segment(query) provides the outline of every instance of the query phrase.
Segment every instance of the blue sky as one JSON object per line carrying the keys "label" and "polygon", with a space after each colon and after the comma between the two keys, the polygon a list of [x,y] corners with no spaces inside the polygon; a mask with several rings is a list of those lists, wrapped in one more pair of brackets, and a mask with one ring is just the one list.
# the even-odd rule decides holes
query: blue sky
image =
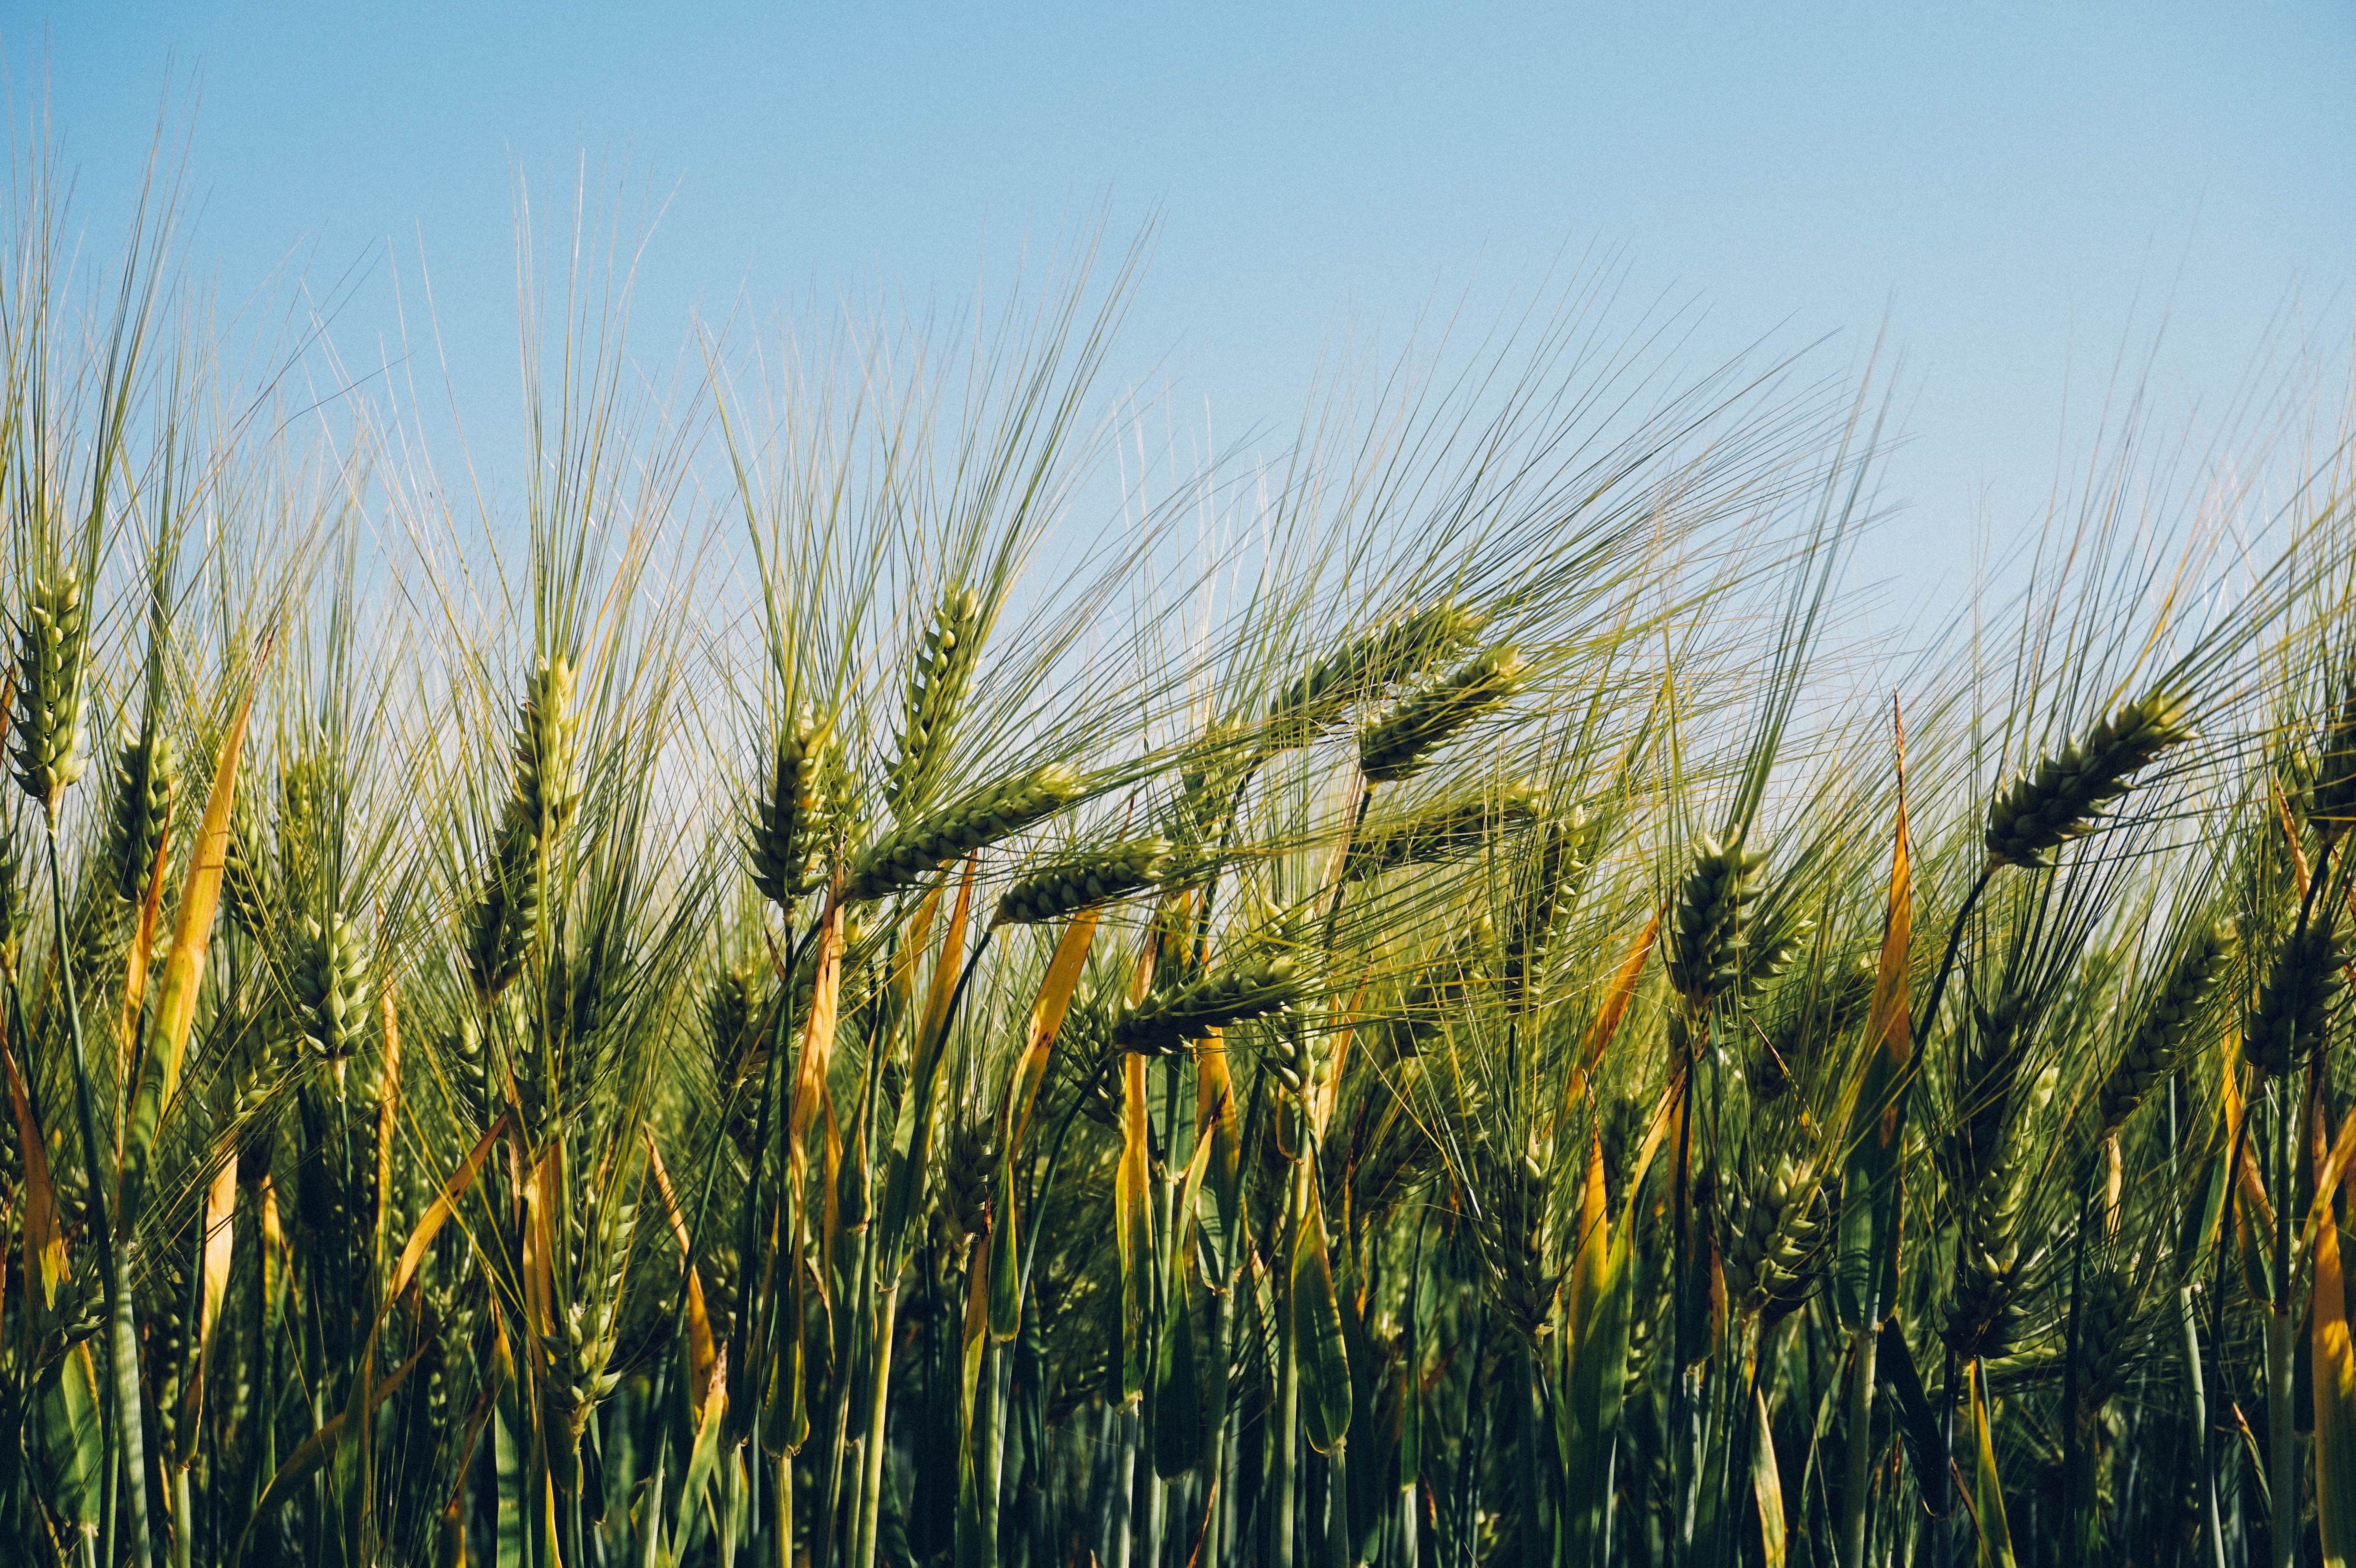
{"label": "blue sky", "polygon": [[667,357],[691,317],[861,293],[965,303],[978,278],[1101,208],[1116,238],[1160,222],[1116,372],[1166,380],[1223,434],[1289,431],[1333,344],[1396,345],[1433,305],[1496,309],[1579,256],[1611,256],[1630,299],[1665,298],[1706,311],[1690,349],[1697,366],[1766,335],[1839,371],[1859,364],[1886,322],[1907,443],[1886,467],[1885,497],[1901,507],[1866,560],[1909,600],[1967,567],[1975,528],[2003,541],[2030,524],[2126,354],[2169,411],[2219,421],[2257,367],[2313,355],[2325,376],[2341,370],[2356,255],[2355,12],[2326,5],[1362,6],[787,5],[122,4],[37,9],[17,0],[0,22],[20,136],[27,80],[47,73],[55,130],[94,237],[105,235],[145,154],[168,80],[195,113],[187,186],[201,212],[188,255],[235,302],[278,267],[350,286],[334,328],[350,358],[369,362],[396,332],[392,282],[428,261],[455,386],[479,454],[495,464],[515,433],[513,181],[560,214],[584,156],[601,187],[662,207],[637,300],[637,344]]}

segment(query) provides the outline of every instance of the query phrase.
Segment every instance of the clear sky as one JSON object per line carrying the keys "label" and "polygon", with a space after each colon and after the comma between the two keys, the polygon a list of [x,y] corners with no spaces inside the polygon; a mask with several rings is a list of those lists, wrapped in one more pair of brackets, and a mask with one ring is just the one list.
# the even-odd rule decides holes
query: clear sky
{"label": "clear sky", "polygon": [[55,129],[94,235],[103,233],[146,152],[167,79],[196,106],[188,190],[201,207],[190,254],[234,300],[284,261],[324,285],[361,269],[334,327],[352,358],[370,361],[392,329],[392,281],[428,261],[456,389],[480,446],[514,429],[513,180],[560,213],[583,155],[605,186],[666,201],[637,298],[638,343],[668,355],[695,312],[874,291],[964,304],[980,271],[1104,208],[1116,238],[1161,223],[1118,370],[1166,377],[1227,436],[1291,428],[1323,352],[1340,338],[1395,344],[1430,305],[1502,300],[1590,251],[1615,257],[1629,294],[1703,307],[1697,361],[1770,334],[1792,347],[1831,332],[1826,369],[1859,364],[1883,324],[1900,357],[1904,449],[1890,459],[1885,495],[1904,507],[1869,558],[1906,600],[1967,566],[1973,528],[2014,538],[2051,488],[2066,430],[2085,430],[2120,358],[2150,365],[2164,402],[2216,416],[2268,353],[2343,366],[2356,255],[2356,11],[2328,4],[1858,5],[832,5],[418,0],[397,5],[7,1],[0,23],[20,136],[26,81],[47,72]]}

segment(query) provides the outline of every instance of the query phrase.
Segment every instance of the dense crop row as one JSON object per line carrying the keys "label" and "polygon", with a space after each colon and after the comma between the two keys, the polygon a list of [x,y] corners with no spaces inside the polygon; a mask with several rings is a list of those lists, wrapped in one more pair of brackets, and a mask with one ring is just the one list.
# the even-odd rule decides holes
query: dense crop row
{"label": "dense crop row", "polygon": [[144,251],[86,315],[37,201],[9,251],[0,417],[12,790],[0,838],[0,1560],[66,1563],[1464,1564],[2339,1562],[2356,1534],[2356,1374],[2340,1242],[2356,1206],[2356,1066],[2343,1066],[2356,795],[2356,620],[2340,493],[2303,489],[2264,561],[2211,555],[2233,498],[2138,533],[2119,479],[2062,530],[2019,604],[1884,659],[1849,635],[1838,563],[1865,502],[1870,432],[1725,379],[1667,397],[1568,316],[1524,359],[1302,447],[1206,556],[1194,499],[1077,550],[1105,325],[1077,292],[949,368],[902,372],[872,343],[748,397],[715,369],[704,456],[631,405],[628,366],[584,306],[535,402],[535,455],[502,577],[380,432],[299,463],[276,416],[225,415],[206,340]]}

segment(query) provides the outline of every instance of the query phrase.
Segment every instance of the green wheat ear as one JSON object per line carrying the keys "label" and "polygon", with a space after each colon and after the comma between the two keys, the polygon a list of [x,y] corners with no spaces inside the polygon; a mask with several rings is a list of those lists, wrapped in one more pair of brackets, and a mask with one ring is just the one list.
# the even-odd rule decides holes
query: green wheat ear
{"label": "green wheat ear", "polygon": [[980,597],[970,589],[954,586],[945,592],[920,643],[905,690],[896,758],[883,784],[885,805],[895,819],[904,822],[925,806],[946,762],[974,670],[980,642],[981,610]]}
{"label": "green wheat ear", "polygon": [[1399,619],[1383,622],[1346,643],[1302,672],[1270,706],[1262,744],[1265,750],[1280,750],[1306,744],[1344,720],[1352,708],[1416,677],[1470,642],[1484,622],[1481,614],[1447,602]]}
{"label": "green wheat ear", "polygon": [[315,1056],[329,1063],[351,1058],[363,1043],[374,997],[361,933],[347,917],[337,914],[305,920],[294,975],[294,987],[304,1043]]}
{"label": "green wheat ear", "polygon": [[520,974],[526,948],[544,898],[548,858],[579,802],[573,755],[575,721],[570,708],[574,677],[569,662],[561,658],[541,658],[527,681],[513,746],[510,792],[497,829],[484,888],[469,907],[465,955],[478,998],[487,1002]]}
{"label": "green wheat ear", "polygon": [[781,729],[774,747],[772,765],[751,816],[747,852],[755,888],[782,910],[788,910],[817,885],[817,869],[823,851],[830,805],[828,793],[832,727],[817,721],[806,707]]}
{"label": "green wheat ear", "polygon": [[1483,654],[1432,688],[1406,699],[1391,714],[1367,726],[1360,734],[1360,767],[1367,781],[1387,783],[1407,779],[1429,766],[1433,755],[1460,731],[1508,701],[1524,686],[1527,673],[1515,650],[1507,645]]}
{"label": "green wheat ear", "polygon": [[1729,1294],[1772,1325],[1803,1307],[1825,1270],[1832,1232],[1830,1205],[1821,1182],[1787,1155],[1779,1157],[1763,1176],[1733,1170],[1727,1179],[1727,1239],[1722,1256]]}
{"label": "green wheat ear", "polygon": [[1365,880],[1411,865],[1458,859],[1480,853],[1500,835],[1537,818],[1537,790],[1518,782],[1498,790],[1457,797],[1415,814],[1368,821],[1354,835],[1341,874],[1345,882]]}
{"label": "green wheat ear", "polygon": [[2143,1017],[2099,1092],[2098,1115],[2102,1137],[2115,1132],[2179,1064],[2206,1001],[2226,972],[2236,944],[2234,926],[2229,922],[2216,922],[2196,932]]}
{"label": "green wheat ear", "polygon": [[1387,1032],[1395,1059],[1409,1059],[1422,1054],[1424,1044],[1442,1032],[1449,1018],[1460,1010],[1469,992],[1490,978],[1486,962],[1497,938],[1494,923],[1487,912],[1479,912],[1423,970],[1405,993]]}
{"label": "green wheat ear", "polygon": [[1120,1015],[1110,1030],[1110,1042],[1119,1050],[1151,1055],[1173,1055],[1222,1028],[1273,1014],[1290,1006],[1302,994],[1296,961],[1290,956],[1276,955],[1204,976],[1173,990],[1152,993]]}
{"label": "green wheat ear", "polygon": [[21,942],[33,916],[34,900],[28,880],[24,847],[12,812],[0,821],[0,976],[13,977],[16,972],[16,961]]}
{"label": "green wheat ear", "polygon": [[1500,1153],[1484,1159],[1483,1204],[1473,1229],[1489,1266],[1484,1278],[1491,1296],[1515,1330],[1534,1343],[1551,1332],[1554,1308],[1562,1275],[1545,1267],[1548,1186],[1544,1169],[1526,1153],[1518,1158]]}
{"label": "green wheat ear", "polygon": [[2337,907],[2329,898],[2319,902],[2305,929],[2293,931],[2277,951],[2245,1023],[2244,1034],[2245,1056],[2257,1069],[2279,1078],[2298,1066],[2321,1042],[2327,1030],[2331,1004],[2342,984],[2341,970],[2346,960]]}
{"label": "green wheat ear", "polygon": [[1867,1017],[1879,966],[1873,954],[1860,952],[1824,978],[1822,991],[1814,997],[1805,996],[1777,1020],[1771,1032],[1763,1034],[1748,1082],[1752,1094],[1762,1101],[1773,1101],[1797,1084],[1809,1082],[1825,1048]]}
{"label": "green wheat ear", "polygon": [[1547,827],[1524,888],[1514,902],[1505,940],[1499,975],[1501,996],[1510,1009],[1528,1007],[1542,986],[1549,947],[1565,895],[1584,871],[1590,823],[1584,813],[1574,806],[1555,818]]}
{"label": "green wheat ear", "polygon": [[1173,846],[1167,838],[1157,837],[1101,846],[1056,861],[1023,876],[1001,897],[992,923],[1044,923],[1122,897],[1154,884],[1166,875],[1173,862]]}
{"label": "green wheat ear", "polygon": [[2105,816],[2104,807],[2128,793],[2131,777],[2162,752],[2194,736],[2184,697],[2157,688],[2139,699],[2121,707],[2082,739],[2019,777],[1992,803],[1984,837],[1993,864],[2040,869],[2052,866],[2051,854],[2068,842],[2094,832]]}
{"label": "green wheat ear", "polygon": [[19,630],[16,690],[18,709],[15,717],[16,778],[21,786],[54,817],[66,790],[83,772],[81,717],[89,628],[87,600],[77,573],[64,570],[33,580]]}
{"label": "green wheat ear", "polygon": [[550,845],[561,835],[578,805],[580,795],[574,770],[574,733],[577,722],[571,708],[575,675],[568,659],[560,657],[538,659],[520,707],[515,747],[514,809],[529,822],[540,844]]}
{"label": "green wheat ear", "polygon": [[152,867],[161,843],[177,793],[177,756],[168,734],[151,732],[123,734],[114,770],[114,791],[109,811],[105,855],[113,895],[122,901],[137,904],[144,899]]}
{"label": "green wheat ear", "polygon": [[916,883],[967,854],[1034,826],[1077,797],[1082,788],[1078,775],[1060,764],[1049,764],[1029,773],[986,787],[892,834],[869,848],[852,864],[845,892],[853,901],[868,901]]}
{"label": "green wheat ear", "polygon": [[1743,979],[1744,910],[1759,897],[1765,853],[1746,851],[1739,827],[1720,837],[1704,835],[1697,840],[1691,869],[1680,885],[1669,936],[1666,968],[1671,986],[1692,1006],[1702,1007]]}
{"label": "green wheat ear", "polygon": [[266,834],[252,790],[241,784],[234,795],[227,846],[225,850],[222,901],[233,923],[250,940],[261,941],[269,923],[272,891]]}

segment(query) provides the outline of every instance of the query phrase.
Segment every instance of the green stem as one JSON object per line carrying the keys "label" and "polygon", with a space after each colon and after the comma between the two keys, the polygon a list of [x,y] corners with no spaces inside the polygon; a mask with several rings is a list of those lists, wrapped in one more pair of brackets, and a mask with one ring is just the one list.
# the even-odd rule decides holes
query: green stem
{"label": "green stem", "polygon": [[144,1567],[150,1560],[142,1402],[140,1392],[137,1332],[128,1274],[127,1248],[117,1244],[87,1061],[85,1042],[66,929],[55,812],[47,821],[52,912],[71,1042],[78,1114],[89,1179],[89,1233],[95,1239],[110,1328],[108,1362],[112,1396],[113,1432],[104,1469],[112,1477],[117,1456],[128,1483],[124,1490],[132,1562]]}
{"label": "green stem", "polygon": [[1350,1568],[1353,1562],[1350,1536],[1349,1488],[1345,1438],[1336,1437],[1326,1457],[1327,1474],[1326,1541],[1328,1568]]}
{"label": "green stem", "polygon": [[2214,1568],[2226,1568],[2226,1559],[2216,1490],[2210,1456],[2209,1421],[2203,1380],[2201,1347],[2189,1285],[2177,1290],[2179,1320],[2185,1341],[2189,1396],[2192,1421],[2199,1443],[2201,1494],[2209,1559]]}
{"label": "green stem", "polygon": [[776,1504],[773,1530],[775,1547],[774,1568],[794,1568],[793,1541],[794,1528],[793,1457],[792,1454],[781,1454],[775,1458],[775,1486]]}
{"label": "green stem", "polygon": [[853,1540],[852,1568],[873,1568],[876,1560],[877,1538],[887,1446],[884,1437],[898,1290],[896,1278],[882,1285],[868,1371],[870,1399],[856,1528]]}
{"label": "green stem", "polygon": [[[1300,1369],[1290,1292],[1290,1268],[1280,1270],[1272,1283],[1277,1311],[1278,1383],[1271,1420],[1269,1558],[1270,1568],[1292,1568],[1298,1509],[1296,1494],[1299,1439]],[[1310,1178],[1301,1167],[1296,1166],[1289,1189],[1279,1257],[1290,1257],[1300,1224],[1304,1221],[1303,1183]]]}
{"label": "green stem", "polygon": [[1852,1333],[1852,1354],[1847,1394],[1846,1470],[1844,1480],[1842,1543],[1839,1560],[1842,1568],[1864,1568],[1868,1511],[1867,1501],[1871,1468],[1870,1424],[1878,1333],[1869,1322]]}

